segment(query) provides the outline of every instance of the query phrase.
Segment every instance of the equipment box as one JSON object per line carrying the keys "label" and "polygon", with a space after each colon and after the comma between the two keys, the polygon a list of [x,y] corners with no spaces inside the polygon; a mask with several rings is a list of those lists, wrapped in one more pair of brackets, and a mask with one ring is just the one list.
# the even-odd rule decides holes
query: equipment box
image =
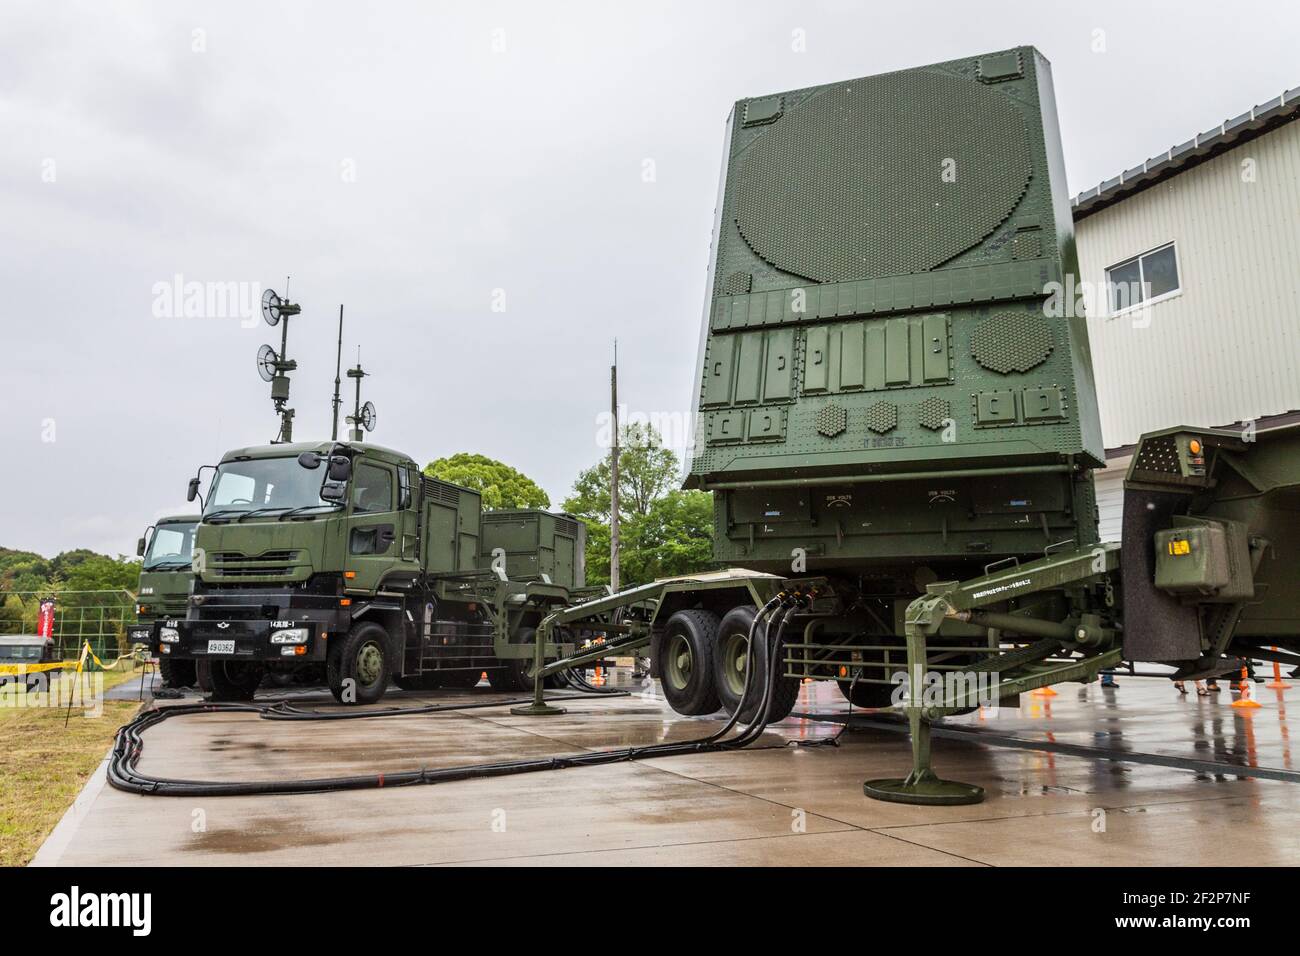
{"label": "equipment box", "polygon": [[585,527],[580,520],[568,515],[554,514],[538,509],[508,509],[483,513],[481,528],[480,567],[491,567],[494,556],[504,556],[506,573],[511,580],[540,580],[544,577],[554,584],[572,588],[585,586]]}
{"label": "equipment box", "polygon": [[1246,528],[1238,522],[1182,517],[1177,519],[1174,528],[1158,531],[1155,535],[1156,562],[1155,573],[1155,586],[1176,595],[1195,595],[1203,599],[1210,597],[1223,601],[1238,600],[1254,596]]}

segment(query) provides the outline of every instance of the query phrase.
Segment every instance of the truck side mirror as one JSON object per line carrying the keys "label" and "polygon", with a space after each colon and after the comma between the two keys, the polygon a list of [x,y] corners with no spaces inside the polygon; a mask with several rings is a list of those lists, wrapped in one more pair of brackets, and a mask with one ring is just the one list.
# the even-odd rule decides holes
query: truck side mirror
{"label": "truck side mirror", "polygon": [[200,478],[197,475],[189,480],[187,495],[187,501],[192,502],[194,501],[198,494],[200,482]]}
{"label": "truck side mirror", "polygon": [[146,537],[139,537],[137,545],[137,556],[143,557],[146,549]]}
{"label": "truck side mirror", "polygon": [[321,456],[317,453],[308,451],[299,455],[297,459],[298,464],[305,469],[314,470],[319,467],[321,460]]}
{"label": "truck side mirror", "polygon": [[334,502],[340,502],[344,500],[346,496],[347,485],[345,481],[336,481],[328,478],[322,485],[319,495],[322,500]]}
{"label": "truck side mirror", "polygon": [[352,474],[352,460],[344,456],[332,456],[329,461],[328,476],[328,481],[343,483],[349,480]]}

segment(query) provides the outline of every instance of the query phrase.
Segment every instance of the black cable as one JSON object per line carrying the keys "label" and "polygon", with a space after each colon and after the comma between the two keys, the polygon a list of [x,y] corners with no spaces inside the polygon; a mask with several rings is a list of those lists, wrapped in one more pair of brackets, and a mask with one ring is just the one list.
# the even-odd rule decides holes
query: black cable
{"label": "black cable", "polygon": [[[726,741],[720,739],[735,726],[753,679],[748,677],[741,701],[723,728],[708,737],[687,741],[582,753],[576,755],[436,769],[294,780],[228,782],[180,780],[145,776],[136,769],[143,747],[142,732],[169,718],[197,713],[251,712],[270,719],[356,719],[375,716],[398,716],[504,705],[494,702],[335,713],[304,712],[283,703],[268,707],[241,703],[181,705],[145,712],[118,730],[107,771],[108,782],[117,789],[147,795],[182,796],[287,795],[437,783],[514,774],[739,748],[753,741],[767,725],[766,712],[774,683],[775,666],[768,666],[769,678],[757,717],[734,739]],[[754,635],[760,619],[780,608],[793,609],[797,604],[784,591],[761,608],[751,625],[746,670],[753,673]],[[772,648],[778,645],[789,610],[772,640]]]}

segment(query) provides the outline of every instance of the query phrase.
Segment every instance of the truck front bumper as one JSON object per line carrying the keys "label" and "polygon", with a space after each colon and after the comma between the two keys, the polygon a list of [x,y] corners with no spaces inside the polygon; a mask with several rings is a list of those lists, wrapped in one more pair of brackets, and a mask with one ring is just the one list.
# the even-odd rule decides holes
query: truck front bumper
{"label": "truck front bumper", "polygon": [[[167,656],[180,659],[214,659],[294,662],[324,660],[328,631],[309,621],[230,620],[205,620],[193,622],[179,622],[177,629],[179,639],[174,643],[160,643],[160,651]],[[291,643],[284,637],[274,640],[274,636],[292,633],[295,639]]]}

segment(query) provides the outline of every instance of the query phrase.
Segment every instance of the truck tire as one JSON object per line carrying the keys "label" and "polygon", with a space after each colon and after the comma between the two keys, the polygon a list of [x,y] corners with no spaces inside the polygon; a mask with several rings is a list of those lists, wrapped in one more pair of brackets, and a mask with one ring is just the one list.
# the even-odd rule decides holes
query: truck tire
{"label": "truck tire", "polygon": [[[501,666],[488,671],[490,684],[494,690],[514,692],[533,691],[534,682],[530,675],[533,665],[533,655],[525,658],[508,659],[501,662]],[[511,640],[511,644],[532,645],[536,628],[526,627],[518,630]]]}
{"label": "truck tire", "polygon": [[162,688],[175,689],[194,686],[196,682],[196,669],[194,661],[182,660],[174,660],[164,657],[159,661],[158,668]]}
{"label": "truck tire", "polygon": [[216,702],[245,702],[253,700],[256,691],[262,680],[264,672],[260,665],[252,662],[216,659],[196,662],[196,673],[201,675],[200,680],[201,687],[205,682],[209,688],[207,698]]}
{"label": "truck tire", "polygon": [[327,664],[328,680],[331,692],[340,703],[370,704],[379,701],[386,691],[391,675],[391,666],[389,660],[389,637],[385,628],[378,623],[367,621],[354,625],[342,642],[340,648]]}
{"label": "truck tire", "polygon": [[719,709],[720,704],[714,677],[713,661],[720,618],[711,611],[699,609],[679,610],[669,618],[659,644],[661,684],[666,701],[673,710],[684,715],[699,715],[713,713]]}

